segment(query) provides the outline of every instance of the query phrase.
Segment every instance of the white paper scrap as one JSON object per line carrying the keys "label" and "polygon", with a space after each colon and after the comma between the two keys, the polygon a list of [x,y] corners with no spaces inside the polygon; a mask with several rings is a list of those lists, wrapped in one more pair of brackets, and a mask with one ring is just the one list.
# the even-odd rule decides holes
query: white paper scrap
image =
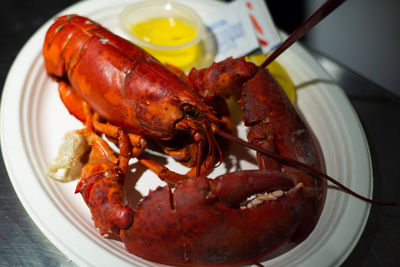
{"label": "white paper scrap", "polygon": [[276,48],[281,42],[281,39],[267,7],[265,1],[255,0],[238,0],[241,4],[240,10],[246,10],[251,21],[253,29],[263,53],[265,54]]}
{"label": "white paper scrap", "polygon": [[215,12],[208,15],[205,21],[206,26],[215,35],[217,46],[217,54],[215,60],[217,62],[229,57],[239,57],[250,53],[257,49],[261,48],[262,52],[266,54],[278,46],[281,42],[278,32],[274,24],[268,9],[264,1],[258,0],[236,0]]}
{"label": "white paper scrap", "polygon": [[216,62],[220,61],[230,56],[235,57],[243,56],[256,49],[259,48],[259,44],[252,28],[252,25],[249,17],[246,12],[240,12],[241,3],[238,1],[234,1],[219,10],[208,15],[205,24],[214,35],[217,43],[217,55],[215,59]]}

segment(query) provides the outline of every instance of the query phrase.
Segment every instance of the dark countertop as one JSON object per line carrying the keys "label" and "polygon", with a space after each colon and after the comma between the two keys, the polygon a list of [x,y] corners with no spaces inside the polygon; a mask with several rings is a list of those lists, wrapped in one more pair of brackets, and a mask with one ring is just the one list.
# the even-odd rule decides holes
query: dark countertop
{"label": "dark countertop", "polygon": [[[400,203],[400,194],[396,192],[400,186],[400,158],[398,154],[400,147],[400,98],[377,86],[367,80],[324,57],[313,52],[316,58],[332,77],[345,91],[357,113],[364,128],[370,147],[374,173],[374,198],[384,201],[388,201]],[[76,266],[65,257],[39,230],[27,214],[14,191],[1,158],[0,163],[0,230],[0,266]],[[9,69],[18,52],[33,33],[52,16],[76,1],[67,0],[57,1],[32,1],[4,0],[0,13],[1,48],[0,61],[0,88],[2,88]],[[342,266],[398,266],[400,251],[400,207],[389,207],[373,206],[365,229],[357,245]]]}

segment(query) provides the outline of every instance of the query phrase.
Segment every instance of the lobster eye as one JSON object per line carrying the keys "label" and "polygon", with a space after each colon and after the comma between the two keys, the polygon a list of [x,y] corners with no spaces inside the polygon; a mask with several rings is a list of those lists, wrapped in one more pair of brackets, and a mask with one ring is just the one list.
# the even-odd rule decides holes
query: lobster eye
{"label": "lobster eye", "polygon": [[184,107],[183,105],[183,110],[184,114],[185,114],[189,117],[193,119],[198,119],[202,117],[203,117],[203,115],[201,111],[195,107],[190,105],[185,105]]}

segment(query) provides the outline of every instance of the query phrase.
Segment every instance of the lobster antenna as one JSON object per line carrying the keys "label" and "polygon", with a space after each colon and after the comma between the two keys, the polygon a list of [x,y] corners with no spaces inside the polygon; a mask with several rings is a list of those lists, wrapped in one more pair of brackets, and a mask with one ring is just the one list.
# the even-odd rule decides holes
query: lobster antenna
{"label": "lobster antenna", "polygon": [[199,177],[201,174],[201,169],[203,154],[203,150],[204,142],[202,141],[201,140],[198,144],[198,153],[196,161],[196,177]]}
{"label": "lobster antenna", "polygon": [[299,161],[274,153],[262,148],[248,142],[216,128],[215,133],[228,140],[236,142],[242,145],[268,156],[278,160],[286,163],[290,165],[298,167],[322,177],[331,182],[346,192],[368,203],[379,205],[388,206],[395,206],[398,204],[391,202],[386,202],[376,201],[365,197],[353,191],[331,177],[319,170]]}
{"label": "lobster antenna", "polygon": [[302,24],[277,48],[274,51],[261,65],[262,68],[264,68],[268,65],[274,60],[283,52],[304,35],[317,24],[321,21],[334,10],[346,0],[328,0],[316,11]]}

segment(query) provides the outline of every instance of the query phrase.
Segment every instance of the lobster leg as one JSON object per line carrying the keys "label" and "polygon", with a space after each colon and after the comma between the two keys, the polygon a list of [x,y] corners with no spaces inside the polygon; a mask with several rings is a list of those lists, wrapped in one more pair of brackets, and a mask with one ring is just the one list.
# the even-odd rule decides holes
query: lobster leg
{"label": "lobster leg", "polygon": [[[186,174],[180,174],[170,170],[166,167],[161,165],[153,160],[143,156],[138,157],[140,163],[145,166],[153,172],[163,181],[167,182],[170,186],[174,187],[179,181],[188,179],[192,178],[196,178],[200,176],[197,170],[198,167],[194,167],[189,170]],[[205,176],[208,171],[212,168],[205,166],[211,162],[203,162],[201,166],[201,175]]]}
{"label": "lobster leg", "polygon": [[61,80],[61,81],[58,82],[58,89],[60,97],[62,101],[66,107],[69,112],[79,120],[82,122],[84,122],[86,118],[86,114],[83,107],[84,105],[84,101],[78,96],[76,94],[71,87],[67,82]]}
{"label": "lobster leg", "polygon": [[[132,157],[136,157],[142,154],[146,146],[146,140],[142,136],[129,133],[129,135],[126,131],[119,127],[109,124],[102,123],[97,120],[93,120],[93,127],[95,130],[104,134],[108,137],[112,139],[116,140],[119,145],[120,153],[126,155],[132,152]],[[128,148],[132,147],[131,152]]]}
{"label": "lobster leg", "polygon": [[142,156],[140,157],[139,158],[139,162],[148,168],[156,174],[161,180],[166,182],[171,185],[176,185],[179,181],[190,178],[188,176],[179,174],[170,170],[166,167],[162,166],[156,162],[150,159],[149,159]]}

